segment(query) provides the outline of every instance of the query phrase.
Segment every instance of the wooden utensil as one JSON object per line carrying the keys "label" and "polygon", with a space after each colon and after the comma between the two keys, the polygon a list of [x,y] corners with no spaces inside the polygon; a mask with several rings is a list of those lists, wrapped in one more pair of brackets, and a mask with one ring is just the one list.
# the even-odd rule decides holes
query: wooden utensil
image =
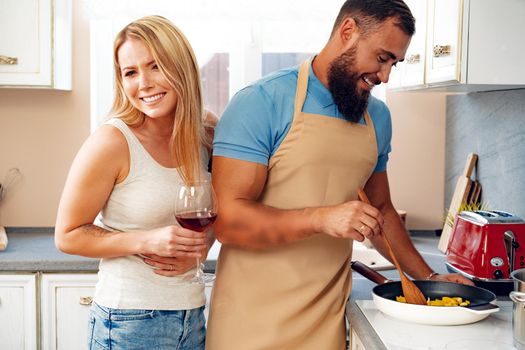
{"label": "wooden utensil", "polygon": [[466,204],[473,206],[477,205],[478,204],[481,191],[481,185],[479,181],[478,180],[474,180],[472,181],[471,182],[471,187],[469,193],[467,197]]}
{"label": "wooden utensil", "polygon": [[[458,179],[456,185],[454,193],[449,207],[447,212],[455,217],[461,205],[466,202],[472,183],[471,176],[477,161],[477,155],[473,153],[470,153],[467,159],[466,165],[463,172]],[[452,232],[452,228],[446,220],[445,221],[438,245],[438,249],[445,254],[448,247],[448,243]]]}
{"label": "wooden utensil", "polygon": [[474,196],[472,198],[472,204],[478,204],[480,199],[481,193],[481,184],[478,180],[474,181],[474,182],[476,186],[476,192],[474,192]]}
{"label": "wooden utensil", "polygon": [[[393,251],[389,240],[384,231],[381,228],[381,235],[388,249],[390,255],[399,273],[401,279],[401,283],[404,296],[407,302],[411,304],[427,305],[426,299],[424,295],[418,287],[406,276],[401,267]],[[359,199],[365,203],[370,204],[368,198],[363,190],[359,189],[358,193]]]}
{"label": "wooden utensil", "polygon": [[468,205],[472,205],[475,194],[477,190],[477,185],[476,181],[471,181],[470,189],[465,203]]}

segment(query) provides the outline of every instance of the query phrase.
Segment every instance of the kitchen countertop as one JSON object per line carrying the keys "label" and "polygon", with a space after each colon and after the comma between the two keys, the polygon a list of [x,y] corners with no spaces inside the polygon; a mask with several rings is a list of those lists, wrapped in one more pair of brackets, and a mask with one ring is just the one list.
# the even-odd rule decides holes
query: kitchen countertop
{"label": "kitchen countertop", "polygon": [[[99,259],[95,259],[65,254],[57,250],[54,244],[52,228],[36,229],[8,229],[7,232],[9,241],[7,249],[0,252],[0,272],[4,273],[15,272],[19,273],[40,271],[45,272],[97,272]],[[362,310],[355,302],[359,300],[371,300],[371,292],[375,284],[354,272],[352,292],[347,308],[347,314],[356,333],[366,346],[366,350],[387,349],[406,349],[394,347],[387,348],[370,323]],[[438,237],[431,231],[411,232],[412,240],[429,265],[438,273],[447,273],[443,254],[437,250]],[[397,270],[379,271],[387,277],[394,280],[398,279]],[[213,271],[215,267],[215,260],[206,261],[205,270]],[[505,301],[509,298],[500,298]]]}
{"label": "kitchen countertop", "polygon": [[[365,345],[367,350],[387,350],[380,338],[371,326],[368,320],[355,303],[358,300],[372,300],[372,289],[376,284],[357,273],[353,271],[353,279],[352,292],[347,307],[347,318],[351,320],[352,326]],[[433,270],[439,273],[447,273],[444,261],[444,256],[437,248],[439,238],[432,232],[425,231],[423,232],[411,232],[411,238],[414,244],[420,253]],[[396,269],[384,271],[378,271],[387,278],[394,280],[399,280],[399,276]]]}
{"label": "kitchen countertop", "polygon": [[[53,228],[6,228],[9,242],[6,250],[0,252],[0,271],[23,271],[64,272],[68,271],[89,272],[97,272],[99,259],[70,255],[58,251],[54,243]],[[412,232],[412,239],[418,249],[432,268],[436,271],[442,273],[447,272],[443,263],[443,255],[437,249],[438,237],[434,235],[433,231],[425,231],[421,232]],[[374,284],[354,272],[352,300],[371,299],[370,292]],[[205,264],[205,270],[214,271],[216,260],[207,260]],[[390,278],[395,278],[397,274],[396,270],[383,271],[384,275]]]}
{"label": "kitchen countertop", "polygon": [[[98,272],[99,259],[84,257],[62,253],[55,247],[53,229],[51,228],[44,228],[10,229],[6,229],[8,238],[8,245],[5,251],[0,251],[0,272],[34,272],[38,271],[45,272]],[[215,267],[215,261],[206,261],[204,271],[213,271]]]}
{"label": "kitchen countertop", "polygon": [[68,271],[81,272],[96,272],[98,269],[98,264],[99,260],[90,258],[65,254],[57,250],[54,243],[54,237],[53,232],[46,229],[37,230],[25,232],[11,232],[7,229],[8,243],[6,250],[0,252],[0,271],[4,271],[31,272],[35,271],[52,272],[64,272]]}
{"label": "kitchen countertop", "polygon": [[[361,338],[367,349],[409,350],[418,349],[447,350],[513,350],[517,348],[513,345],[512,326],[512,301],[498,301],[499,311],[478,322],[470,324],[453,326],[433,326],[404,322],[383,314],[377,309],[372,300],[358,300],[352,306],[354,313],[360,312],[365,319],[360,322],[368,322],[368,328],[372,328],[377,338],[373,343],[368,339]],[[357,328],[355,332],[359,335]]]}
{"label": "kitchen countertop", "polygon": [[[485,319],[472,325],[456,326],[423,326],[395,320],[379,312],[373,304],[371,292],[375,284],[354,272],[352,293],[348,303],[346,313],[356,333],[368,350],[394,350],[429,349],[436,350],[447,349],[468,350],[473,349],[480,350],[491,349],[506,350],[515,349],[512,345],[512,326],[510,318],[512,303],[507,296],[498,296],[498,300],[501,310]],[[439,238],[427,232],[412,232],[411,238],[418,250],[435,272],[442,273],[447,273],[444,261],[444,256],[437,248]],[[475,344],[475,341],[468,344],[457,337],[458,330],[463,330],[474,337],[477,333],[485,335],[495,333],[499,336],[504,335],[504,339],[496,338],[503,345],[495,346],[489,342]],[[439,342],[432,340],[432,338],[446,334],[447,330],[456,335],[456,343],[439,346]],[[396,270],[389,270],[379,272],[392,280],[399,280],[399,276]],[[409,338],[406,332],[391,333],[394,330],[398,331],[403,329],[409,329],[411,334]],[[416,336],[419,331],[423,337]],[[493,327],[500,327],[493,331]],[[493,333],[486,333],[490,329]],[[418,339],[424,339],[418,343]]]}

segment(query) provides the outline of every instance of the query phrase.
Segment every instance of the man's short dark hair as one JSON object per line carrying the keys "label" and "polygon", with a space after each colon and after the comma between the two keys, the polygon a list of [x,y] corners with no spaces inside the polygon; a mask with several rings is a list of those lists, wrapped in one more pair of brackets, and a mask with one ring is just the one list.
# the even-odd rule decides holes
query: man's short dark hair
{"label": "man's short dark hair", "polygon": [[397,19],[396,25],[407,35],[412,36],[415,32],[415,20],[409,8],[403,0],[347,0],[342,6],[334,24],[332,36],[336,30],[346,18],[350,17],[354,19],[360,31],[361,35],[365,36],[373,32],[385,21],[391,18]]}

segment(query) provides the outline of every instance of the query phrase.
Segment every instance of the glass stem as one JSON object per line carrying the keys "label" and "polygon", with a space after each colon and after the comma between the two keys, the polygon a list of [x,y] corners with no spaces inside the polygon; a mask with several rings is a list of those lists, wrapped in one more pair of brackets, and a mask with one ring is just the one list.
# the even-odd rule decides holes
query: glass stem
{"label": "glass stem", "polygon": [[197,264],[197,268],[195,276],[198,278],[201,278],[202,276],[203,270],[202,272],[201,266],[201,262],[199,257],[197,257],[196,260]]}

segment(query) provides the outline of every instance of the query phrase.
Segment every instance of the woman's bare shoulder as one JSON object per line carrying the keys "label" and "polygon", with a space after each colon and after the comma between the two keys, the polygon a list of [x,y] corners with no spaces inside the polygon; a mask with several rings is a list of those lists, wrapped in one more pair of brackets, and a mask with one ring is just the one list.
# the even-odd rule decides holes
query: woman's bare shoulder
{"label": "woman's bare shoulder", "polygon": [[129,170],[129,150],[127,141],[123,133],[116,127],[108,124],[104,124],[97,128],[87,139],[79,152],[79,156],[95,165],[101,166],[110,172],[116,174],[117,178],[117,182],[126,176]]}
{"label": "woman's bare shoulder", "polygon": [[122,152],[127,153],[128,151],[128,146],[127,141],[123,133],[116,127],[112,125],[108,124],[103,124],[96,129],[90,136],[87,141],[93,144],[94,147],[108,153],[115,155]]}

